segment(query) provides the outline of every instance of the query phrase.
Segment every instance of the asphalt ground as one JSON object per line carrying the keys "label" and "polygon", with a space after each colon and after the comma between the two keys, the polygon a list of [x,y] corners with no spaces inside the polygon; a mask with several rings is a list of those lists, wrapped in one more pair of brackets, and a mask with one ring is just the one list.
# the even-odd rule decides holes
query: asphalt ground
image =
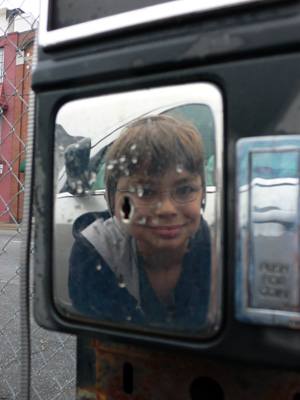
{"label": "asphalt ground", "polygon": [[[20,305],[20,280],[19,269],[21,262],[21,248],[22,234],[18,232],[16,224],[0,222],[0,242],[2,251],[0,257],[0,304],[1,308],[0,321],[0,399],[19,399],[21,362],[20,357],[20,315],[19,311]],[[76,337],[46,330],[38,326],[31,311],[31,355],[32,369],[31,400],[42,400],[62,399],[73,400],[75,396],[76,356]],[[30,285],[33,292],[33,285]]]}

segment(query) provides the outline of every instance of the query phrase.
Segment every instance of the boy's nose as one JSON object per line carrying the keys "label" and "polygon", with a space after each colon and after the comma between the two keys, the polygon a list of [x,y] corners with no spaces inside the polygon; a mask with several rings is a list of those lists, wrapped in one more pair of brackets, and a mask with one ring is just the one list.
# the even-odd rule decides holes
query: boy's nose
{"label": "boy's nose", "polygon": [[177,214],[177,207],[176,203],[171,196],[171,193],[165,192],[161,194],[159,202],[157,204],[156,209],[158,214]]}

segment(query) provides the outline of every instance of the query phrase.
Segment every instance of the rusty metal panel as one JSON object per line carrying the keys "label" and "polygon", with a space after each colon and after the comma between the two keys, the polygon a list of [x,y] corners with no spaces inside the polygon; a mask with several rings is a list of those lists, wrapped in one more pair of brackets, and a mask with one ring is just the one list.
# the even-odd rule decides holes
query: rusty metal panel
{"label": "rusty metal panel", "polygon": [[[200,399],[211,400],[221,400],[225,399],[236,400],[242,399],[247,400],[295,400],[300,398],[300,373],[257,366],[248,366],[237,363],[201,358],[189,355],[171,353],[158,350],[91,339],[86,341],[95,358],[95,378],[93,383],[81,380],[80,385],[77,389],[77,400],[160,400],[164,399],[181,400],[196,400]],[[86,367],[91,355],[88,355],[78,371],[79,376]]]}

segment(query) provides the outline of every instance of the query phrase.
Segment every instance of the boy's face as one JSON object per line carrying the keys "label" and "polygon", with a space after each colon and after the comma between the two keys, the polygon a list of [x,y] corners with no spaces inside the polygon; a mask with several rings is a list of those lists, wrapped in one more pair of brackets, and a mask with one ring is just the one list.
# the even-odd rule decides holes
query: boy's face
{"label": "boy's face", "polygon": [[[148,252],[163,250],[186,249],[189,238],[198,231],[201,217],[200,213],[201,209],[201,203],[204,196],[202,186],[202,181],[199,174],[192,173],[185,169],[179,172],[174,169],[169,169],[161,175],[146,175],[142,172],[138,172],[128,177],[124,176],[119,179],[115,196],[115,214],[129,234],[135,238],[139,249]],[[126,224],[122,218],[125,215],[120,211],[124,204],[124,198],[129,197],[134,201],[135,209],[132,217]],[[126,203],[128,208],[128,200]],[[188,200],[188,202],[181,202]]]}

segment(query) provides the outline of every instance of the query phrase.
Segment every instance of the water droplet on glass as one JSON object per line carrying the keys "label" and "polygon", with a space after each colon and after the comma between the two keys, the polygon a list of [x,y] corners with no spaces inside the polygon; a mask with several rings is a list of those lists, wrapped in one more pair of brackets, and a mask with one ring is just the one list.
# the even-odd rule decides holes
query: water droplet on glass
{"label": "water droplet on glass", "polygon": [[59,151],[64,151],[64,147],[61,145],[59,145],[58,148]]}
{"label": "water droplet on glass", "polygon": [[128,189],[129,192],[133,194],[136,192],[136,188],[132,186],[131,185]]}
{"label": "water droplet on glass", "polygon": [[129,170],[127,169],[125,169],[124,172],[125,176],[129,176],[130,174]]}
{"label": "water droplet on glass", "polygon": [[161,209],[162,207],[162,202],[158,201],[160,202],[157,202],[157,209]]}
{"label": "water droplet on glass", "polygon": [[96,181],[97,176],[95,172],[92,172],[90,176],[89,182],[90,188]]}
{"label": "water droplet on glass", "polygon": [[137,164],[138,160],[136,156],[134,156],[131,158],[131,162],[134,164]]}
{"label": "water droplet on glass", "polygon": [[125,288],[126,287],[125,283],[123,279],[123,277],[124,276],[120,275],[118,286],[121,288]]}
{"label": "water droplet on glass", "polygon": [[125,166],[123,165],[119,165],[119,169],[122,170],[124,170]]}
{"label": "water droplet on glass", "polygon": [[79,144],[77,142],[74,147],[77,148],[79,148]]}
{"label": "water droplet on glass", "polygon": [[131,321],[132,319],[133,318],[129,315],[126,317],[127,321]]}
{"label": "water droplet on glass", "polygon": [[143,188],[140,186],[138,186],[137,190],[136,188],[136,193],[137,197],[141,198],[143,196],[144,192]]}
{"label": "water droplet on glass", "polygon": [[112,170],[114,167],[114,165],[113,164],[109,164],[107,167],[108,170]]}
{"label": "water droplet on glass", "polygon": [[125,156],[121,156],[119,160],[122,164],[123,163],[126,161],[126,157]]}
{"label": "water droplet on glass", "polygon": [[76,191],[78,194],[82,194],[83,193],[83,189],[82,186],[78,186],[76,190]]}
{"label": "water droplet on glass", "polygon": [[100,264],[99,263],[96,267],[96,270],[99,271],[102,269],[102,265]]}
{"label": "water droplet on glass", "polygon": [[146,223],[146,217],[145,216],[141,216],[137,222],[137,223],[141,225],[145,225]]}
{"label": "water droplet on glass", "polygon": [[131,145],[130,150],[133,151],[136,149],[137,145],[136,144],[132,144],[134,145]]}
{"label": "water droplet on glass", "polygon": [[175,166],[177,167],[175,168],[177,173],[180,174],[183,172],[183,166],[179,164]]}

